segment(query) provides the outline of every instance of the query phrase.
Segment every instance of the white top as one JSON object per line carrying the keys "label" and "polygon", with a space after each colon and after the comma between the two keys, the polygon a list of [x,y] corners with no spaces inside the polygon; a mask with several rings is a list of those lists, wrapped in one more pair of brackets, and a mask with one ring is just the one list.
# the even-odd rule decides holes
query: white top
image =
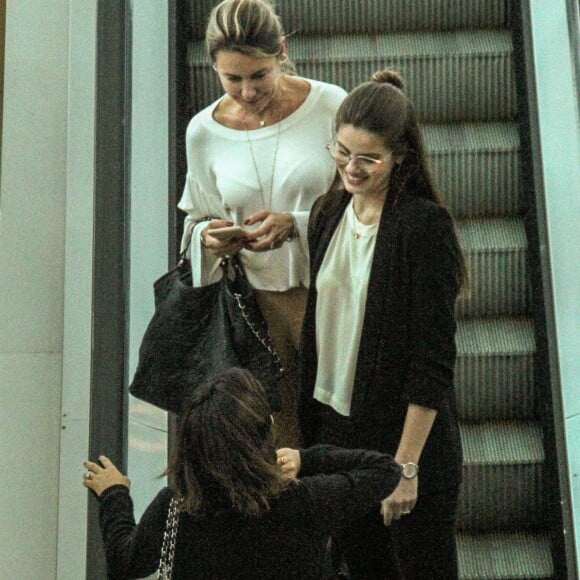
{"label": "white top", "polygon": [[364,225],[357,219],[351,200],[332,238],[320,268],[316,284],[318,295],[316,307],[316,343],[318,358],[318,366],[314,394],[314,398],[320,402],[329,405],[341,415],[349,417],[361,334],[366,306],[367,292],[376,239],[378,224]]}
{"label": "white top", "polygon": [[[240,255],[250,282],[257,289],[283,291],[300,285],[308,286],[308,250],[306,246],[306,232],[309,213],[313,202],[328,190],[335,177],[335,165],[324,147],[334,139],[334,115],[347,92],[337,86],[306,78],[311,89],[304,103],[293,113],[279,123],[250,131],[237,130],[226,127],[214,120],[213,113],[219,99],[192,118],[187,129],[186,142],[188,170],[183,195],[177,207],[187,212],[182,247],[188,237],[192,222],[206,216],[221,217],[243,227],[243,222],[250,214],[263,209],[291,212],[298,226],[299,237],[276,250],[267,252],[253,252],[242,250]],[[194,286],[206,285],[217,280],[221,275],[219,260],[204,250],[199,241],[199,233],[206,224],[201,222],[193,231],[191,254],[193,281]],[[264,190],[264,201],[260,188],[260,181]]]}

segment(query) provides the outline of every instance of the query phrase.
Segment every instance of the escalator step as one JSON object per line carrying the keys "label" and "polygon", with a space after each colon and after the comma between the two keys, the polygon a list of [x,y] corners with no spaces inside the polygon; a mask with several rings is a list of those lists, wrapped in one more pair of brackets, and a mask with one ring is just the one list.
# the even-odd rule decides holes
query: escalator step
{"label": "escalator step", "polygon": [[[503,0],[471,0],[467,3],[463,0],[392,0],[386,2],[382,0],[285,0],[276,4],[276,8],[287,33],[291,33],[297,31],[301,34],[334,34],[341,33],[431,30],[442,30],[472,28],[494,28],[507,27],[509,23],[509,12],[507,3]],[[195,0],[190,3],[194,38],[203,37],[210,10],[218,0]]]}
{"label": "escalator step", "polygon": [[495,356],[527,356],[535,351],[532,320],[527,318],[505,318],[477,319],[469,319],[461,320],[458,326],[457,342],[459,355],[464,356],[484,357]]}
{"label": "escalator step", "polygon": [[542,525],[542,473],[544,454],[541,428],[539,424],[529,421],[482,422],[482,424],[460,424],[464,456],[464,471],[458,511],[458,529],[472,532],[490,530],[516,531],[522,528],[530,529]]}
{"label": "escalator step", "polygon": [[[405,79],[408,94],[424,122],[439,122],[468,120],[483,121],[514,119],[516,112],[515,91],[512,66],[512,47],[510,34],[506,31],[487,30],[469,32],[413,33],[366,34],[325,36],[293,36],[289,41],[289,52],[301,75],[338,84],[348,90],[367,80],[374,71],[387,66],[399,70]],[[218,80],[205,55],[203,40],[191,42],[189,58],[194,99],[198,109],[216,99],[221,93]]]}
{"label": "escalator step", "polygon": [[491,219],[465,220],[457,222],[456,227],[459,240],[462,247],[468,271],[469,281],[469,289],[460,296],[457,306],[457,315],[463,317],[509,315],[523,315],[529,311],[529,287],[526,268],[527,242],[523,221],[518,218],[496,218]]}
{"label": "escalator step", "polygon": [[520,175],[519,168],[519,151],[520,147],[517,124],[510,122],[491,123],[461,123],[434,125],[428,124],[423,127],[423,131],[435,185],[442,195],[446,204],[455,218],[506,216],[518,213],[520,204],[518,196]]}
{"label": "escalator step", "polygon": [[456,338],[458,353],[455,372],[455,386],[460,417],[464,420],[477,421],[496,419],[524,419],[536,416],[539,404],[533,381],[535,342],[532,318],[518,317],[502,318],[480,318],[459,320]]}
{"label": "escalator step", "polygon": [[489,533],[480,535],[458,534],[457,541],[460,580],[513,580],[518,579],[525,580],[553,578],[554,569],[551,557],[549,538],[544,535],[519,533],[513,534]]}

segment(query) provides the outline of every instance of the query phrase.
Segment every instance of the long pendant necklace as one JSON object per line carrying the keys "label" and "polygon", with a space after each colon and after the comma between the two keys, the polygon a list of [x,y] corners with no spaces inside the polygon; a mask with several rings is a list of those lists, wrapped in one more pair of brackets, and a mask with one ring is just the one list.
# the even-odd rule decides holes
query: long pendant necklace
{"label": "long pendant necklace", "polygon": [[[263,183],[258,169],[258,165],[252,142],[249,133],[248,125],[245,116],[242,121],[245,128],[246,139],[249,146],[254,170],[258,183],[264,209],[270,209],[273,193],[273,189],[278,151],[280,138],[282,115],[282,104],[284,101],[284,88],[281,80],[273,93],[272,99],[269,105],[272,112],[276,109],[270,105],[277,105],[273,97],[277,97],[278,107],[277,127],[277,132],[271,171],[269,189],[269,198],[266,200],[266,191],[264,186],[268,183]],[[265,124],[265,119],[259,119],[260,128],[263,128]]]}
{"label": "long pendant necklace", "polygon": [[281,119],[278,119],[277,124],[277,132],[273,158],[270,177],[269,198],[266,200],[266,192],[258,168],[256,157],[251,138],[250,140],[249,131],[246,122],[244,118],[243,123],[245,127],[246,134],[246,138],[250,151],[254,170],[258,183],[264,210],[265,209],[270,209],[270,205],[272,198],[275,173],[281,130]]}

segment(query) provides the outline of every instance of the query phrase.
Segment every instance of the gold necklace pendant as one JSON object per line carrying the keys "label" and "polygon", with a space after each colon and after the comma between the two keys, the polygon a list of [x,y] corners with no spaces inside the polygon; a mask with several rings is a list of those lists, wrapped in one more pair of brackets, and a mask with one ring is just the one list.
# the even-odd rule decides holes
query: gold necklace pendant
{"label": "gold necklace pendant", "polygon": [[[380,221],[380,213],[382,210],[382,205],[375,207],[371,215],[367,220],[368,223],[362,221],[359,216],[355,207],[353,198],[351,207],[352,209],[352,219],[351,226],[354,240],[357,241],[363,238],[368,238],[373,236]],[[357,231],[357,225],[363,229],[363,231]]]}
{"label": "gold necklace pendant", "polygon": [[261,179],[257,161],[245,118],[243,122],[245,126],[246,141],[247,141],[250,151],[252,163],[257,180],[263,204],[263,208],[268,209],[270,208],[273,192],[277,158],[280,139],[281,127],[281,119],[278,119],[277,124],[277,130],[276,139],[272,163],[269,188],[269,199],[266,199],[267,192]]}

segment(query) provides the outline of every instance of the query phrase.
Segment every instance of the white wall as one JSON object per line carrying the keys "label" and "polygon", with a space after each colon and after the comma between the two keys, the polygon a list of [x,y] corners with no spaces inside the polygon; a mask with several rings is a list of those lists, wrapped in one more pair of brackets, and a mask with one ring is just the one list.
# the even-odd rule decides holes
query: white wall
{"label": "white wall", "polygon": [[[129,307],[130,320],[129,345],[129,374],[131,378],[136,366],[138,349],[145,329],[154,311],[152,283],[167,270],[168,258],[168,23],[168,3],[155,0],[138,0],[132,3],[132,71],[130,209],[130,284]],[[167,414],[152,406],[130,397],[129,416],[128,471],[133,483],[132,492],[138,517],[165,482],[156,478],[167,466]]]}
{"label": "white wall", "polygon": [[[0,458],[3,472],[0,487],[0,571],[3,578],[52,578],[76,580],[85,577],[87,492],[81,487],[82,463],[88,451],[91,350],[96,43],[97,3],[93,0],[20,0],[8,3],[6,22],[6,60],[0,208],[0,404]],[[140,338],[153,309],[151,284],[167,267],[168,95],[167,62],[167,4],[156,0],[141,0],[134,5],[133,119],[131,189],[131,259],[133,263],[130,290],[130,372],[134,370]],[[139,512],[163,483],[154,478],[166,465],[166,415],[131,401],[129,467]]]}
{"label": "white wall", "polygon": [[549,243],[548,249],[551,261],[559,369],[561,381],[573,505],[577,555],[580,556],[580,396],[580,330],[580,247],[578,243],[578,224],[580,217],[580,129],[578,90],[573,77],[572,48],[570,42],[565,1],[551,2],[530,2],[534,36],[534,46],[543,170]]}
{"label": "white wall", "polygon": [[64,287],[64,320],[60,471],[57,579],[62,580],[84,579],[86,566],[87,491],[81,487],[82,463],[87,457],[89,436],[92,304],[93,228],[95,136],[95,90],[97,3],[93,0],[76,0],[70,3],[69,25],[70,41],[68,60],[69,72],[68,95],[69,102],[67,122],[66,229]]}
{"label": "white wall", "polygon": [[2,467],[0,502],[2,521],[0,528],[0,568],[4,578],[53,578],[56,573],[62,354],[64,275],[69,3],[65,0],[19,0],[7,4],[2,159],[0,242],[0,393],[0,460]]}

